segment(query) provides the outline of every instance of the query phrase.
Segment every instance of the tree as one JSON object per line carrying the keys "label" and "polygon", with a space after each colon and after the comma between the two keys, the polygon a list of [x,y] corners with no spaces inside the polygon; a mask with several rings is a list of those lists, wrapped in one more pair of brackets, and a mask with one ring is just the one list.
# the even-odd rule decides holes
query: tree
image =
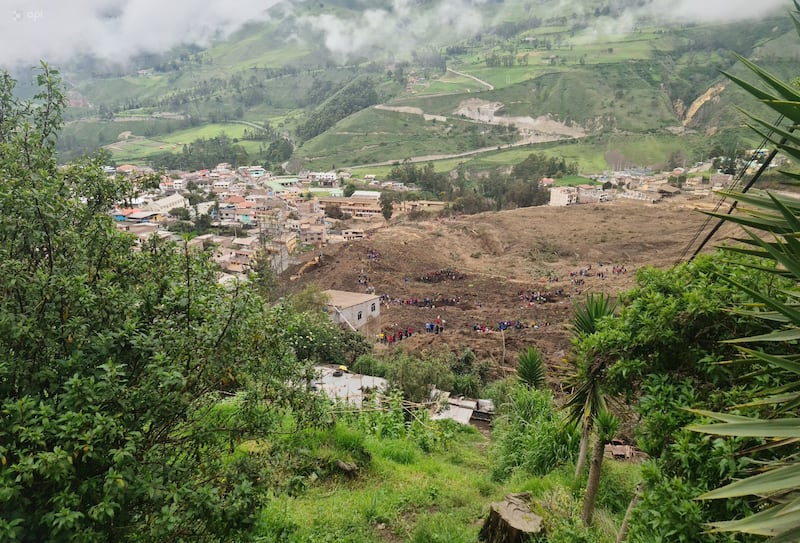
{"label": "tree", "polygon": [[65,100],[57,73],[43,63],[37,93],[30,103],[14,97],[14,81],[6,72],[0,75],[0,282],[0,466],[0,541],[225,541],[247,539],[270,476],[265,457],[237,449],[239,440],[265,436],[291,408],[301,421],[320,420],[320,401],[303,388],[312,357],[322,354],[314,336],[319,325],[313,318],[278,306],[269,309],[255,291],[245,285],[221,286],[209,254],[153,238],[138,246],[134,237],[116,230],[108,210],[132,190],[131,181],[104,176],[100,162],[90,157],[62,168],[56,164],[55,144]]}
{"label": "tree", "polygon": [[383,218],[388,221],[392,217],[393,213],[393,206],[396,199],[395,193],[388,191],[383,191],[380,196],[379,201]]}
{"label": "tree", "polygon": [[335,220],[341,220],[345,218],[345,213],[341,210],[341,206],[335,203],[331,203],[326,205],[325,210],[325,215]]}
{"label": "tree", "polygon": [[604,454],[605,444],[610,442],[614,437],[619,426],[619,422],[609,411],[601,411],[595,416],[596,438],[593,448],[589,474],[583,504],[581,515],[583,523],[587,526],[591,524],[601,477]]}
{"label": "tree", "polygon": [[[602,389],[607,360],[592,349],[580,351],[576,366],[576,371],[568,380],[573,387],[565,405],[568,412],[568,420],[574,423],[579,421],[581,429],[581,440],[579,454],[576,464],[575,477],[579,478],[583,473],[588,452],[588,444],[591,432],[591,426],[598,413],[606,409],[606,400]],[[616,306],[606,294],[588,294],[583,304],[576,306],[572,326],[575,343],[597,333],[599,321],[603,318],[613,316]]]}
{"label": "tree", "polygon": [[191,217],[189,209],[185,207],[175,207],[177,208],[172,208],[169,212],[170,215],[176,218],[184,221],[188,221]]}

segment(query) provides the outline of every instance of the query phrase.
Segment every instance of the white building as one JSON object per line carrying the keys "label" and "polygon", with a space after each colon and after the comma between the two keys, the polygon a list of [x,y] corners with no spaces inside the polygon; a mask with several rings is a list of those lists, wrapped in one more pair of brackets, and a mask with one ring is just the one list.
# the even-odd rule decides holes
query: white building
{"label": "white building", "polygon": [[261,166],[250,166],[248,169],[248,173],[249,177],[256,179],[262,177],[266,175],[266,170]]}
{"label": "white building", "polygon": [[380,330],[380,299],[377,295],[335,290],[327,290],[322,293],[328,297],[326,308],[331,318],[334,322],[343,324],[351,329],[359,331],[370,337],[376,335]]}
{"label": "white building", "polygon": [[332,172],[311,172],[309,175],[309,180],[318,182],[320,186],[331,187],[338,186],[338,176],[336,172],[330,171]]}
{"label": "white building", "polygon": [[167,213],[172,209],[181,207],[188,208],[190,207],[188,200],[181,195],[176,193],[151,202],[142,209],[148,211],[152,211],[160,213]]}
{"label": "white building", "polygon": [[576,204],[578,201],[578,191],[573,187],[555,187],[550,190],[550,200],[549,205],[554,206],[567,206]]}
{"label": "white building", "polygon": [[361,198],[379,200],[381,193],[380,191],[356,190],[355,190],[351,197],[354,198]]}

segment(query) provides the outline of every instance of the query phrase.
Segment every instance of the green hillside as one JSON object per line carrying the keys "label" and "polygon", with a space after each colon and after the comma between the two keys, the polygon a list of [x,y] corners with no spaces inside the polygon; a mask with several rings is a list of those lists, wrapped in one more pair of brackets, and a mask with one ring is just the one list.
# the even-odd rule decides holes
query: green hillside
{"label": "green hillside", "polygon": [[[322,31],[308,22],[321,14],[359,21],[364,8],[389,9],[380,2],[334,1],[324,8],[306,3],[265,23],[253,23],[208,48],[186,47],[158,56],[146,57],[127,73],[96,73],[84,66],[68,78],[78,99],[59,143],[63,160],[104,145],[110,149],[115,160],[146,162],[185,140],[224,133],[238,141],[244,128],[219,129],[239,121],[272,127],[272,138],[289,138],[296,152],[287,165],[290,169],[345,167],[443,155],[443,160],[482,168],[519,155],[523,149],[497,149],[534,140],[536,148],[550,149],[558,139],[589,138],[585,143],[573,142],[576,160],[590,172],[610,167],[605,155],[619,151],[629,164],[650,165],[665,161],[676,149],[694,157],[707,148],[729,147],[743,141],[737,134],[744,121],[734,106],[744,100],[743,92],[726,84],[721,71],[740,72],[733,51],[754,58],[783,78],[793,78],[800,53],[787,17],[729,24],[671,25],[644,19],[610,33],[616,17],[622,16],[626,2],[599,10],[579,4],[568,9],[554,1],[544,0],[535,6],[515,1],[481,5],[486,21],[484,30],[470,37],[457,37],[444,30],[419,41],[408,57],[390,58],[381,48],[340,58],[325,49]],[[361,89],[360,80],[375,86],[379,103],[416,110],[392,111],[364,108],[371,100],[341,109],[325,107],[335,95],[342,104]],[[458,112],[468,99],[499,105],[493,119],[480,119]],[[526,131],[510,118],[546,117],[568,129]],[[272,140],[242,142],[250,161],[268,164],[263,151]],[[681,140],[694,133],[712,139],[701,146]],[[324,133],[307,128],[325,114]],[[434,13],[433,4],[423,3],[416,17]],[[633,144],[617,143],[644,134],[648,137]],[[513,121],[519,132],[497,125]],[[117,144],[121,134],[128,136],[128,143]]]}

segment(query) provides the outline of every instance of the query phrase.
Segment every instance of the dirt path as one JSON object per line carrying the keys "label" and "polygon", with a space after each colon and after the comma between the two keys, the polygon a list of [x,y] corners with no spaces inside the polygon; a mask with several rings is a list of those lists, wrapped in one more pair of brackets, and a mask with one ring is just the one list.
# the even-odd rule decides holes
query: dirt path
{"label": "dirt path", "polygon": [[524,146],[534,143],[541,143],[560,140],[566,138],[541,136],[542,137],[527,137],[519,141],[507,144],[481,148],[459,153],[431,155],[426,155],[396,159],[373,163],[361,164],[357,165],[358,168],[371,167],[390,166],[400,162],[407,161],[413,163],[425,162],[443,160],[466,157],[488,152],[507,149]]}
{"label": "dirt path", "polygon": [[487,90],[493,90],[496,88],[492,84],[486,81],[480,79],[475,76],[455,70],[451,68],[447,68],[447,71],[460,76],[471,79],[487,87]]}

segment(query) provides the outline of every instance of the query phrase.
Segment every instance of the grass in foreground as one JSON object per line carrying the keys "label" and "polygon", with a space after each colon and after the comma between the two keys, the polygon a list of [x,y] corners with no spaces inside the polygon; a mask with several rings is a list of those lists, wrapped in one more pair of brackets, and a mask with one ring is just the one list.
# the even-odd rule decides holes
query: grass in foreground
{"label": "grass in foreground", "polygon": [[[329,430],[321,430],[291,439],[290,450],[309,459],[316,468],[294,475],[286,492],[269,499],[258,520],[258,541],[270,543],[330,542],[371,543],[408,541],[414,543],[476,543],[492,502],[501,500],[510,492],[531,492],[534,511],[544,517],[550,543],[569,543],[579,541],[612,543],[639,476],[639,466],[608,461],[604,469],[595,524],[591,529],[582,526],[579,517],[583,488],[574,481],[572,465],[564,465],[541,477],[532,476],[521,469],[505,480],[493,479],[489,440],[472,427],[446,425],[442,428],[428,420],[430,430],[439,436],[436,447],[427,451],[420,433],[405,433],[405,437],[383,437],[341,422]],[[331,468],[337,460],[360,464],[358,475],[349,479],[343,472]]]}
{"label": "grass in foreground", "polygon": [[367,437],[363,444],[372,461],[353,481],[340,475],[310,488],[297,496],[275,498],[263,511],[261,522],[264,541],[328,541],[335,542],[426,541],[475,542],[489,503],[502,497],[506,490],[503,485],[490,481],[488,461],[485,452],[487,440],[473,428],[459,429],[446,449],[425,453],[409,440]]}

